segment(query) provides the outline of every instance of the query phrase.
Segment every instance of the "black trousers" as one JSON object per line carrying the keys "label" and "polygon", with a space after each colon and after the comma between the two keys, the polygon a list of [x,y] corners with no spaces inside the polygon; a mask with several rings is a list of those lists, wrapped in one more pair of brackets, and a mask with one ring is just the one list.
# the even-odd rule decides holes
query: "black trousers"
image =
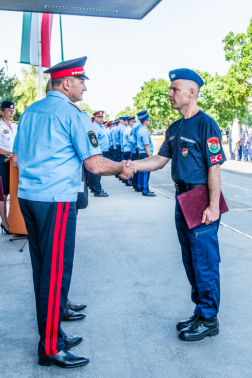
{"label": "black trousers", "polygon": [[37,319],[38,327],[40,338],[39,349],[47,355],[52,355],[57,353],[65,347],[63,340],[63,333],[60,327],[67,299],[71,278],[75,244],[76,220],[76,202],[41,202],[19,199],[20,206],[25,222],[28,234],[30,254],[33,272],[33,278],[36,301]]}
{"label": "black trousers", "polygon": [[[89,177],[89,185],[90,189],[92,189],[97,192],[101,192],[102,188],[101,183],[101,176],[99,175],[94,174],[90,172]],[[109,151],[104,151],[103,153],[102,151],[102,156],[109,159]]]}
{"label": "black trousers", "polygon": [[113,150],[113,155],[112,160],[114,161],[118,161],[118,150],[113,148],[112,152]]}
{"label": "black trousers", "polygon": [[[132,184],[132,185],[134,189],[138,189],[137,180],[138,176],[138,172],[137,172],[133,175]],[[131,157],[132,161],[138,160],[138,154],[136,153],[132,153],[132,156]]]}
{"label": "black trousers", "polygon": [[118,145],[117,143],[117,150],[118,154],[117,157],[117,161],[120,162],[121,160],[121,145]]}

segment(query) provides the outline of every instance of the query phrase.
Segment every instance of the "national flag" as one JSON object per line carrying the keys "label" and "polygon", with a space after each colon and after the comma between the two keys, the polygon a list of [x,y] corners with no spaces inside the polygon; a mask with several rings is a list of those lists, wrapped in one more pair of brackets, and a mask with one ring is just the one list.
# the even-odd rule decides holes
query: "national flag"
{"label": "national flag", "polygon": [[38,40],[38,35],[39,29],[41,34],[41,47],[42,63],[42,67],[50,67],[50,50],[51,36],[53,16],[52,14],[44,13],[42,16],[42,21],[41,25],[38,25],[38,14],[29,12],[24,12],[23,15],[22,43],[21,48],[21,54],[20,63],[23,63],[32,65],[37,66],[39,65],[38,56],[39,43]]}

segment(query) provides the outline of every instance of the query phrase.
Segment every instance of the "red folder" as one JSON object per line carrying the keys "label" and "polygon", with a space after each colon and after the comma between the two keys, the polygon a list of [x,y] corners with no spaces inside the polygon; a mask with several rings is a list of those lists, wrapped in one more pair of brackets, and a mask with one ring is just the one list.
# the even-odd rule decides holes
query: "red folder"
{"label": "red folder", "polygon": [[[202,216],[204,211],[209,205],[209,193],[207,183],[196,188],[184,193],[177,196],[180,205],[186,221],[189,229],[191,229],[201,224]],[[220,215],[228,211],[228,207],[221,191],[220,200]]]}

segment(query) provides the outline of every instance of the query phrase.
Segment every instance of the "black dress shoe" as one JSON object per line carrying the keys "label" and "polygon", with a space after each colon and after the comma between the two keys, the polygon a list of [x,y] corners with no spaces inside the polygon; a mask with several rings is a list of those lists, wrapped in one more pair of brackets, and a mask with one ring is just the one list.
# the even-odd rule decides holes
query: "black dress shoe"
{"label": "black dress shoe", "polygon": [[145,196],[149,196],[153,197],[157,195],[153,192],[149,191],[145,194],[142,192],[142,195]]}
{"label": "black dress shoe", "polygon": [[97,197],[108,197],[109,195],[107,193],[101,192],[94,192],[94,196]]}
{"label": "black dress shoe", "polygon": [[63,336],[63,340],[65,345],[68,350],[72,348],[73,347],[77,346],[79,344],[83,341],[82,337],[78,336],[74,335],[76,336],[67,336],[64,332]]}
{"label": "black dress shoe", "polygon": [[131,186],[133,185],[126,182],[125,186],[126,185],[127,186]]}
{"label": "black dress shoe", "polygon": [[64,311],[63,318],[62,320],[65,321],[72,321],[81,320],[85,318],[87,316],[85,315],[84,314],[75,312],[66,307]]}
{"label": "black dress shoe", "polygon": [[85,309],[87,306],[88,305],[80,304],[76,304],[72,302],[69,300],[67,300],[66,305],[67,308],[76,312],[78,312]]}
{"label": "black dress shoe", "polygon": [[179,332],[180,331],[183,329],[188,327],[189,326],[196,320],[198,316],[194,314],[191,318],[187,320],[183,320],[177,323],[176,328]]}
{"label": "black dress shoe", "polygon": [[89,361],[89,359],[85,357],[76,355],[70,352],[66,348],[54,355],[47,356],[45,353],[39,352],[39,364],[44,366],[48,366],[55,365],[59,367],[66,368],[71,368],[78,367],[86,365]]}
{"label": "black dress shoe", "polygon": [[142,189],[134,188],[136,192],[142,192]]}
{"label": "black dress shoe", "polygon": [[197,318],[191,325],[186,328],[182,329],[179,334],[179,338],[184,341],[196,341],[204,339],[207,336],[214,336],[218,334],[219,332],[219,325],[218,321],[217,316],[214,317],[210,319],[207,319],[197,316]]}

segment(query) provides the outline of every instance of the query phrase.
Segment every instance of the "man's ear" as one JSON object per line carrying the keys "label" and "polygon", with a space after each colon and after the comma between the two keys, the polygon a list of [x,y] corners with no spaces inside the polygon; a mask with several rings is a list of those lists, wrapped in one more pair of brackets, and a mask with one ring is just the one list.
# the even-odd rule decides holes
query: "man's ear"
{"label": "man's ear", "polygon": [[71,90],[70,89],[71,81],[70,80],[66,78],[66,79],[63,80],[63,88],[67,91]]}

